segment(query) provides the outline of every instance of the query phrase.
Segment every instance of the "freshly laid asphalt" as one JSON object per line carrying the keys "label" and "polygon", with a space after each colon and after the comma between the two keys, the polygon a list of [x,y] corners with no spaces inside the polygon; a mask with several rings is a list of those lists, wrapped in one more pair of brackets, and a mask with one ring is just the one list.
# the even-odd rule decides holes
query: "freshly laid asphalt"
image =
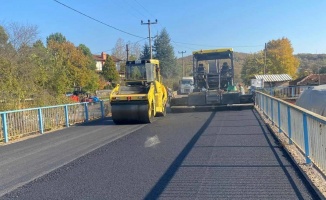
{"label": "freshly laid asphalt", "polygon": [[254,110],[236,111],[179,113],[170,113],[166,117],[156,119],[152,124],[144,125],[114,125],[110,119],[89,123],[85,125],[73,127],[5,146],[0,146],[0,199],[150,199],[319,199],[316,194],[297,169]]}

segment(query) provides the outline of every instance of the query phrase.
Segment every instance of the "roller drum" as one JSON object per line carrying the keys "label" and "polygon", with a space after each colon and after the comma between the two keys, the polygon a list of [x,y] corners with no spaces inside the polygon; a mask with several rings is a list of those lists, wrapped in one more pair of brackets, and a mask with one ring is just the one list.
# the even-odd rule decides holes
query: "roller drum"
{"label": "roller drum", "polygon": [[151,112],[149,108],[148,102],[144,103],[145,102],[132,102],[130,103],[123,103],[115,104],[111,105],[112,116],[113,122],[117,124],[134,123],[150,123],[153,117]]}

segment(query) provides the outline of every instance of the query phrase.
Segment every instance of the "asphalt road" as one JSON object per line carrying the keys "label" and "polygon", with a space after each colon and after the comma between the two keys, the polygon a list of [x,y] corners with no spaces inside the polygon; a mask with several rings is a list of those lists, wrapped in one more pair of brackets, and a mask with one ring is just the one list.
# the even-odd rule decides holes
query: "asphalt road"
{"label": "asphalt road", "polygon": [[274,139],[255,112],[251,110],[241,111],[205,112],[169,114],[147,125],[114,125],[110,119],[91,123],[83,126],[73,127],[10,145],[0,147],[0,191],[1,199],[143,199],[319,199],[315,193],[292,164],[290,160]]}

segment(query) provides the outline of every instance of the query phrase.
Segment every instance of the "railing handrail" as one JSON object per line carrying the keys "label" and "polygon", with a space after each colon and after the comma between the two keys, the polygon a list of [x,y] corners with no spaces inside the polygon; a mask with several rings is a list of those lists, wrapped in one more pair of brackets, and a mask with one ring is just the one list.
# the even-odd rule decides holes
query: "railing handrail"
{"label": "railing handrail", "polygon": [[[326,154],[323,147],[326,143],[326,117],[322,116],[318,114],[298,106],[287,102],[281,99],[272,96],[262,92],[256,91],[255,99],[255,103],[256,107],[262,111],[265,116],[270,120],[271,120],[272,124],[279,128],[279,132],[281,132],[289,138],[289,144],[292,144],[292,142],[302,150],[305,156],[307,165],[312,161],[326,176]],[[293,131],[294,128],[296,132]]]}

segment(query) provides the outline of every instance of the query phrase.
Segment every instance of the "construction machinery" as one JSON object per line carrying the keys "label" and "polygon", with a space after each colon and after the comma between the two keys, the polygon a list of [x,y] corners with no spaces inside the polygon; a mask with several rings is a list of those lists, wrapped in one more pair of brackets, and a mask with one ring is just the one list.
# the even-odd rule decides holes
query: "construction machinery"
{"label": "construction machinery", "polygon": [[253,98],[252,94],[245,94],[237,88],[234,82],[234,75],[233,48],[222,48],[224,49],[202,50],[193,52],[193,70],[194,88],[193,93],[191,93],[187,96],[182,96],[171,99],[170,107],[172,111],[191,109],[192,110],[212,109],[230,108],[249,107],[253,107]]}
{"label": "construction machinery", "polygon": [[110,95],[110,100],[112,116],[114,123],[118,124],[134,122],[139,123],[148,123],[152,122],[154,116],[166,116],[166,105],[168,97],[166,87],[162,83],[162,79],[160,72],[159,61],[154,59],[150,59],[146,60],[126,61],[125,78],[125,83],[123,86],[118,84],[112,91]]}

